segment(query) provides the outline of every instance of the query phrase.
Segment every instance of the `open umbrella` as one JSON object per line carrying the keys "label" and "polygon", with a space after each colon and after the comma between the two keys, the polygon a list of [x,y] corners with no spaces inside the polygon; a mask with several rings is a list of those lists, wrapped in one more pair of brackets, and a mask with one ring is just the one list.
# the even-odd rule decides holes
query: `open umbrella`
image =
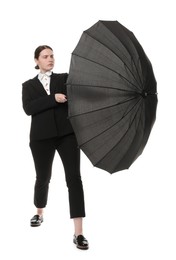
{"label": "open umbrella", "polygon": [[72,54],[68,80],[67,83],[67,91],[69,111],[69,117],[77,138],[78,144],[82,150],[90,160],[94,166],[112,173],[129,168],[134,161],[142,152],[147,142],[156,117],[157,98],[156,91],[156,82],[153,71],[152,66],[143,49],[132,32],[116,21],[99,21],[83,33],[75,49]]}

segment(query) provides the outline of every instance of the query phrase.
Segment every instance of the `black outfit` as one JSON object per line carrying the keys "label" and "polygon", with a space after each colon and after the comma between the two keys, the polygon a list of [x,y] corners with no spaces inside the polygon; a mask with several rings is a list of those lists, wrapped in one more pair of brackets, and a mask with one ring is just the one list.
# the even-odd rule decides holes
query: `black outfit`
{"label": "black outfit", "polygon": [[65,172],[65,176],[69,194],[70,216],[72,218],[85,216],[84,196],[80,172],[80,151],[71,125],[68,119],[68,109],[67,102],[61,103],[56,102],[55,97],[55,93],[61,93],[66,95],[66,82],[68,74],[67,73],[59,74],[52,73],[50,83],[50,95],[47,94],[43,86],[38,78],[38,76],[23,83],[22,95],[23,107],[27,115],[32,115],[32,118],[30,134],[30,146],[35,164],[36,174],[36,179],[34,197],[34,203],[37,208],[43,208],[47,205],[48,190],[55,151],[57,150],[62,160]]}

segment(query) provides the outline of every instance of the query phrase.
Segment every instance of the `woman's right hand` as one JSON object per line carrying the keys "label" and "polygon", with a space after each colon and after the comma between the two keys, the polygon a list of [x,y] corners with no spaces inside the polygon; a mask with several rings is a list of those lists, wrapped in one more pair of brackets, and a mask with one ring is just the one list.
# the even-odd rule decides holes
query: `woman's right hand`
{"label": "woman's right hand", "polygon": [[64,103],[68,100],[67,99],[66,95],[59,93],[57,93],[56,92],[55,97],[56,102],[60,103]]}

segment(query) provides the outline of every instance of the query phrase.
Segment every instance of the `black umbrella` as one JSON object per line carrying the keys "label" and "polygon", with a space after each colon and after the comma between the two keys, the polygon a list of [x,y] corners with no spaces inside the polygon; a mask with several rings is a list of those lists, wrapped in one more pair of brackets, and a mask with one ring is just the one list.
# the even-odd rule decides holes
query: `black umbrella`
{"label": "black umbrella", "polygon": [[94,25],[83,33],[75,49],[72,54],[69,75],[67,83],[67,91],[69,110],[69,117],[77,138],[79,146],[95,166],[112,173],[129,168],[134,161],[142,152],[147,142],[156,117],[157,98],[156,91],[156,82],[151,64],[144,51],[132,32],[116,21],[99,21]]}

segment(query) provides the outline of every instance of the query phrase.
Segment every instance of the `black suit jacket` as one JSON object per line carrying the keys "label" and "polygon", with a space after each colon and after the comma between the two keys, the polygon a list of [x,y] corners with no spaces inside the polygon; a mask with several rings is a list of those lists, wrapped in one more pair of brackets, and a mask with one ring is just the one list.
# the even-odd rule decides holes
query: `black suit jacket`
{"label": "black suit jacket", "polygon": [[23,108],[27,115],[31,115],[32,117],[30,135],[30,140],[38,140],[50,138],[58,136],[63,136],[74,132],[68,118],[68,106],[67,102],[63,103],[59,103],[55,101],[55,93],[62,93],[66,95],[66,85],[65,85],[68,75],[67,73],[57,74],[52,72],[50,83],[50,95],[47,94],[38,78],[38,75],[32,79],[27,81],[22,84],[22,96]]}

